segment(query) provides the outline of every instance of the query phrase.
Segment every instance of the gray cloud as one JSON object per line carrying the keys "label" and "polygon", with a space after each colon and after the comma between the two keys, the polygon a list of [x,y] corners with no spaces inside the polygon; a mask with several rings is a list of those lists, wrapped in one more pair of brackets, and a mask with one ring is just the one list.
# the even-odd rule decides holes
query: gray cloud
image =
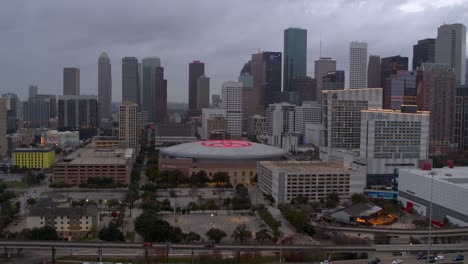
{"label": "gray cloud", "polygon": [[359,40],[368,42],[370,54],[412,56],[412,45],[419,39],[436,36],[437,27],[443,23],[468,23],[468,4],[466,0],[439,0],[431,2],[416,0],[397,0],[375,1],[355,0],[301,1],[261,0],[217,1],[213,0],[191,1],[113,1],[109,0],[67,1],[30,0],[3,2],[0,11],[0,32],[2,47],[0,51],[0,92],[13,91],[26,98],[28,84],[38,84],[40,92],[61,94],[62,90],[62,67],[75,66],[81,69],[82,93],[97,94],[97,59],[102,50],[109,53],[113,69],[113,100],[118,101],[121,95],[121,57],[134,56],[140,60],[147,56],[159,56],[165,68],[168,85],[168,96],[170,101],[187,101],[188,63],[194,59],[206,62],[206,74],[211,77],[212,93],[219,93],[222,81],[235,80],[243,64],[258,50],[283,51],[283,29],[294,26],[308,29],[308,74],[313,75],[313,62],[319,55],[319,43],[322,42],[322,55],[336,58],[340,69],[347,70],[349,41]]}

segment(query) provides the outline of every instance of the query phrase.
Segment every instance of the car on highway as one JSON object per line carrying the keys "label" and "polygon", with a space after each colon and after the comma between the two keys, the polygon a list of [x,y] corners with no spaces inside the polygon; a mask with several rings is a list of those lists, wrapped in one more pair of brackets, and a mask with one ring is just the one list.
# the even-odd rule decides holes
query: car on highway
{"label": "car on highway", "polygon": [[204,245],[205,248],[211,248],[215,246],[213,245],[215,244],[212,243]]}
{"label": "car on highway", "polygon": [[150,243],[145,243],[141,246],[146,247],[152,247],[152,244]]}
{"label": "car on highway", "polygon": [[453,259],[453,261],[464,261],[464,255],[458,254],[460,255],[455,256]]}
{"label": "car on highway", "polygon": [[396,259],[392,261],[392,264],[400,264],[404,262],[400,259]]}
{"label": "car on highway", "polygon": [[433,258],[437,261],[444,260],[444,256],[440,255],[436,256]]}
{"label": "car on highway", "polygon": [[323,260],[325,261],[320,262],[320,264],[331,264],[333,263],[328,260]]}
{"label": "car on highway", "polygon": [[427,256],[424,254],[420,252],[420,253],[417,254],[416,259],[427,259]]}

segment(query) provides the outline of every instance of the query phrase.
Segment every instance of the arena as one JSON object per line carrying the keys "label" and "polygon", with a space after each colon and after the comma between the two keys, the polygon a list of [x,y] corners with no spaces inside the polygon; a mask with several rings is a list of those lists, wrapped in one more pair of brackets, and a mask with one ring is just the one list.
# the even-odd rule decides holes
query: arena
{"label": "arena", "polygon": [[218,172],[225,172],[229,175],[231,184],[235,185],[240,183],[248,185],[255,176],[256,172],[257,161],[280,160],[286,159],[287,151],[282,149],[267,145],[251,142],[239,140],[208,140],[181,144],[161,149],[159,160],[159,170],[179,170],[189,176],[202,170],[206,171],[209,177]]}

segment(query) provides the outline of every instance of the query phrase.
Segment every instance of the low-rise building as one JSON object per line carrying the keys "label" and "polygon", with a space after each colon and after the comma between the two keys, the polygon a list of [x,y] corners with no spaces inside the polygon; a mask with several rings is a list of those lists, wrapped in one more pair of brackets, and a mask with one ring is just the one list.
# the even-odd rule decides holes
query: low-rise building
{"label": "low-rise building", "polygon": [[79,132],[77,131],[66,131],[60,132],[56,130],[51,130],[46,133],[46,142],[64,148],[72,146],[76,146],[80,144],[79,136]]}
{"label": "low-rise building", "polygon": [[78,185],[87,183],[89,178],[97,177],[104,178],[111,178],[114,183],[129,184],[130,180],[133,163],[135,159],[135,151],[131,148],[91,148],[79,149],[66,157],[61,161],[57,163],[54,167],[52,178],[52,183],[63,183],[76,186]]}
{"label": "low-rise building", "polygon": [[300,196],[309,198],[309,200],[316,200],[325,199],[328,194],[335,192],[342,198],[347,199],[352,193],[362,193],[365,183],[365,176],[361,173],[350,168],[345,167],[337,163],[327,163],[316,161],[261,161],[257,163],[258,185],[261,191],[272,196],[275,200],[276,204],[288,203]]}
{"label": "low-rise building", "polygon": [[50,146],[44,146],[46,147],[17,148],[14,150],[13,157],[13,165],[17,166],[21,168],[34,169],[48,169],[52,167],[55,161],[55,151],[54,147]]}
{"label": "low-rise building", "polygon": [[335,221],[347,224],[370,224],[374,219],[378,219],[383,213],[383,209],[380,207],[372,203],[357,203],[347,207],[331,213],[331,219]]}
{"label": "low-rise building", "polygon": [[51,198],[43,198],[38,201],[31,209],[29,213],[26,217],[26,228],[32,229],[33,228],[41,228],[45,226],[49,226],[55,229],[59,236],[64,239],[69,239],[73,236],[84,236],[86,235],[99,226],[99,222],[98,209],[96,205],[92,205],[85,207],[59,207]]}

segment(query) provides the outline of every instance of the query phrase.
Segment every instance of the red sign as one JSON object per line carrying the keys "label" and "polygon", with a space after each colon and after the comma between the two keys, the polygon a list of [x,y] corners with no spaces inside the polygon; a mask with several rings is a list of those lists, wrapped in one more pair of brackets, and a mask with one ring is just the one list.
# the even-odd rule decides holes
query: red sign
{"label": "red sign", "polygon": [[211,140],[207,141],[204,141],[200,144],[206,147],[221,148],[235,148],[250,147],[252,144],[248,142],[240,140]]}

